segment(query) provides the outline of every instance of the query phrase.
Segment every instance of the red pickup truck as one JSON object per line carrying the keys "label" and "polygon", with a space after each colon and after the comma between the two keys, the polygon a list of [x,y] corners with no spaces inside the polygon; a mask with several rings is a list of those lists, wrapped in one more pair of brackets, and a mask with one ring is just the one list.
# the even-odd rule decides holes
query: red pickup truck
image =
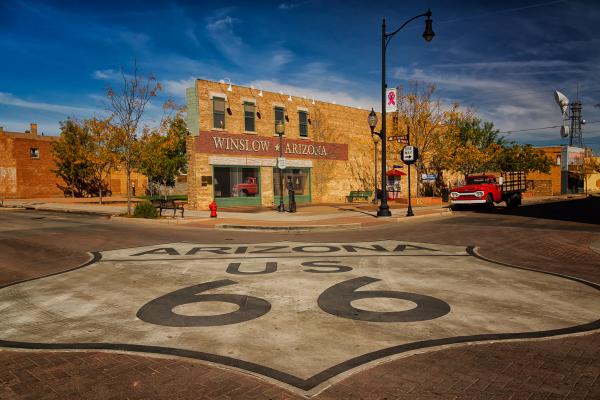
{"label": "red pickup truck", "polygon": [[489,208],[493,208],[495,203],[506,202],[507,207],[516,207],[521,204],[522,198],[522,193],[526,191],[526,178],[524,173],[520,172],[503,173],[499,178],[492,174],[473,175],[467,176],[465,185],[453,188],[450,194],[451,209],[456,209],[463,205],[471,205],[478,204],[483,205]]}
{"label": "red pickup truck", "polygon": [[234,185],[232,189],[235,195],[242,196],[253,196],[259,193],[257,181],[256,177],[247,177],[244,183],[239,183]]}

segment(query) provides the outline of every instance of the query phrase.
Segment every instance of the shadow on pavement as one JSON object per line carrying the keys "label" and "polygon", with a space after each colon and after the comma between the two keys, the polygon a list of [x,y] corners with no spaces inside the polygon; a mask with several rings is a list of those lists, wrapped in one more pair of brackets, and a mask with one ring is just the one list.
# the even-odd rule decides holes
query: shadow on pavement
{"label": "shadow on pavement", "polygon": [[[566,221],[600,225],[600,197],[596,196],[589,196],[587,198],[554,202],[525,205],[512,209],[504,208],[497,209],[495,212],[507,215],[512,215],[525,217]],[[478,212],[485,213],[490,213],[490,211],[478,210]]]}

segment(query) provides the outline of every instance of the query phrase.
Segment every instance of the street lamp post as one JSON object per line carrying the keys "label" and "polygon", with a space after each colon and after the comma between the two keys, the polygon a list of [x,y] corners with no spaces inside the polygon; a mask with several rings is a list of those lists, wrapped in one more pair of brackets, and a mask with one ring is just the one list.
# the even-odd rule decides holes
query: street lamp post
{"label": "street lamp post", "polygon": [[283,157],[282,137],[284,133],[284,125],[282,121],[277,121],[275,127],[276,133],[279,137],[279,151],[280,149],[279,159],[277,164],[278,168],[280,185],[280,200],[278,208],[277,207],[278,212],[285,212],[285,208],[284,204],[283,195],[284,190],[283,187],[283,169],[281,168],[280,161]]}
{"label": "street lamp post", "polygon": [[377,202],[377,191],[378,187],[377,182],[377,153],[378,135],[374,133],[372,133],[372,137],[374,145],[374,194],[373,203],[376,204]]}
{"label": "street lamp post", "polygon": [[[408,205],[407,212],[406,216],[409,217],[414,216],[411,203],[411,166],[412,165],[408,164]],[[407,125],[407,145],[410,146],[410,125]]]}
{"label": "street lamp post", "polygon": [[[386,54],[387,46],[392,37],[409,23],[414,20],[421,17],[427,17],[425,24],[425,30],[422,36],[428,42],[432,40],[435,35],[432,28],[431,12],[429,9],[427,12],[418,15],[411,18],[405,22],[396,30],[391,33],[386,33],[385,17],[383,20],[382,27],[382,39],[381,43],[382,51],[382,86],[381,90],[382,114],[381,130],[378,134],[381,140],[382,146],[381,174],[382,196],[380,206],[376,216],[380,217],[387,217],[392,216],[387,203],[386,176],[386,111],[386,100],[385,102],[387,84],[386,83]],[[369,116],[369,122],[372,134],[375,134],[374,130],[377,120],[376,116],[373,110]],[[371,124],[373,121],[372,115],[375,115],[374,120],[375,124]]]}

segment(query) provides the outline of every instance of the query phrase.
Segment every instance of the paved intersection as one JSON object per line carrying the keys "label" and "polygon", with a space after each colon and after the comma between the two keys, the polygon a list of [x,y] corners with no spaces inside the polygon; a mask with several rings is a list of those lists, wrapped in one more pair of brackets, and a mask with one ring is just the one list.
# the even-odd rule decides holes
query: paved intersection
{"label": "paved intersection", "polygon": [[[595,226],[506,216],[469,214],[418,223],[406,229],[301,235],[255,234],[232,238],[232,234],[173,228],[165,234],[149,233],[143,238],[132,238],[139,228],[120,226],[119,240],[102,236],[114,231],[114,225],[103,220],[68,218],[24,228],[15,220],[12,231],[2,234],[2,244],[35,242],[41,235],[49,240],[42,246],[51,254],[61,235],[87,237],[98,242],[64,245],[101,251],[94,263],[74,271],[6,287],[0,291],[6,324],[0,325],[0,339],[65,347],[130,349],[115,344],[146,346],[134,354],[86,352],[43,352],[1,351],[0,357],[9,367],[0,376],[6,398],[20,398],[46,387],[45,397],[77,393],[90,398],[174,398],[247,398],[284,398],[314,394],[320,398],[481,398],[522,396],[589,398],[599,392],[598,333],[572,336],[575,331],[592,330],[600,312],[597,289],[580,281],[506,266],[483,258],[599,281],[598,256],[586,246],[599,235]],[[455,345],[420,354],[437,340],[460,337],[466,342],[495,339],[493,344]],[[518,342],[495,342],[508,333],[538,338],[558,333],[572,334],[567,338]],[[495,237],[483,234],[486,220],[500,221]],[[536,249],[523,245],[523,239],[534,236],[546,239]],[[163,354],[160,358],[143,356],[146,351]],[[167,351],[163,348],[185,350],[187,354]],[[169,357],[174,354],[206,361]],[[478,246],[478,254],[467,246]]]}

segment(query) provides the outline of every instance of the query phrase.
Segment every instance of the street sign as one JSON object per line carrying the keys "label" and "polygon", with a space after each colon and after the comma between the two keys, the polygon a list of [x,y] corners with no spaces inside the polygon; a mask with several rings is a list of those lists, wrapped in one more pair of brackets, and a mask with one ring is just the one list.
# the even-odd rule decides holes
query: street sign
{"label": "street sign", "polygon": [[404,163],[409,164],[413,164],[418,158],[418,148],[417,148],[413,146],[405,146],[402,150],[401,154],[401,158]]}
{"label": "street sign", "polygon": [[405,135],[401,135],[399,136],[392,136],[388,137],[388,141],[395,141],[406,144],[408,143],[408,137]]}
{"label": "street sign", "polygon": [[277,164],[278,169],[286,169],[286,158],[284,157],[278,157]]}

